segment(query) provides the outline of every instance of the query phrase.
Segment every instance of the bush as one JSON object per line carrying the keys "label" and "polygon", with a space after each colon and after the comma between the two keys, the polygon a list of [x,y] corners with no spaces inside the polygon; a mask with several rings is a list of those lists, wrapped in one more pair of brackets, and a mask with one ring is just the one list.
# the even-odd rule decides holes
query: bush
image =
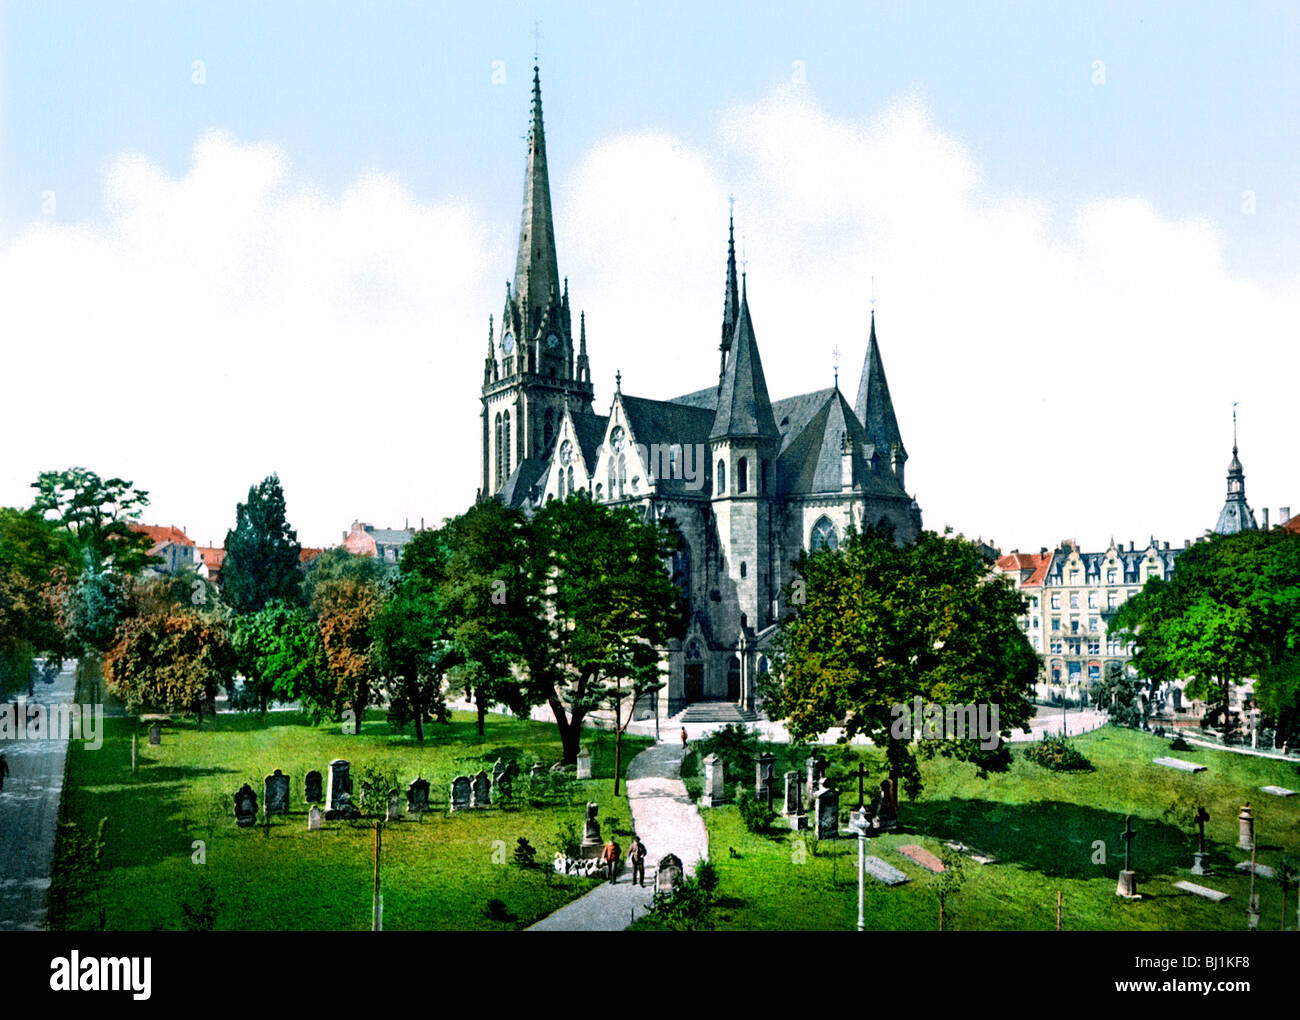
{"label": "bush", "polygon": [[703,860],[697,866],[695,878],[702,890],[711,896],[716,892],[719,883],[719,879],[716,868],[711,861]]}
{"label": "bush", "polygon": [[1187,751],[1191,750],[1191,745],[1180,735],[1176,735],[1169,745],[1169,749],[1175,751]]}
{"label": "bush", "polygon": [[216,930],[216,924],[222,903],[215,884],[205,875],[199,879],[194,897],[183,900],[180,905],[182,915],[181,930],[209,932]]}
{"label": "bush", "polygon": [[697,868],[697,876],[685,879],[672,892],[656,892],[652,898],[651,912],[659,923],[669,930],[680,931],[714,931],[713,908],[713,892],[705,889]]}
{"label": "bush", "polygon": [[776,813],[769,803],[758,800],[745,786],[741,786],[738,793],[737,804],[741,818],[748,831],[757,834],[764,834],[770,831],[775,820]]}
{"label": "bush", "polygon": [[525,837],[519,837],[514,853],[514,863],[522,869],[531,869],[537,866],[536,856],[537,852]]}
{"label": "bush", "polygon": [[579,851],[580,841],[577,825],[571,821],[565,821],[559,825],[553,838],[552,847],[557,855],[561,857],[576,857]]}
{"label": "bush", "polygon": [[700,763],[711,753],[717,754],[723,765],[725,779],[730,782],[740,781],[753,772],[755,758],[759,752],[758,733],[738,723],[733,723],[694,743],[693,749]]}
{"label": "bush", "polygon": [[1091,771],[1093,767],[1084,755],[1068,743],[1064,736],[1045,733],[1040,741],[1026,748],[1024,754],[1027,760],[1054,771]]}

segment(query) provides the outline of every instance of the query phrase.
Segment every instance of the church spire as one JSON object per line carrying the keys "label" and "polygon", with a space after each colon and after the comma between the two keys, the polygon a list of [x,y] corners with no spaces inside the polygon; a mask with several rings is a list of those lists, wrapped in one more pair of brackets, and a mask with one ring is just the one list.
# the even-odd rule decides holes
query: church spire
{"label": "church spire", "polygon": [[1244,482],[1244,469],[1238,456],[1236,403],[1233,407],[1233,441],[1232,454],[1227,473],[1227,493],[1224,507],[1221,511],[1215,529],[1218,534],[1232,534],[1247,530],[1256,530],[1257,526],[1253,512],[1246,501]]}
{"label": "church spire", "polygon": [[891,456],[895,447],[902,453],[903,444],[887,382],[876,335],[874,313],[874,308],[871,314],[870,335],[854,409],[870,440],[882,455]]}
{"label": "church spire", "polygon": [[724,304],[724,310],[720,348],[725,354],[730,348],[738,317],[739,301],[734,231],[734,208],[729,218],[729,235]]}
{"label": "church spire", "polygon": [[772,410],[747,301],[747,291],[743,279],[735,330],[721,380],[715,418],[709,439],[736,437],[778,439],[779,435]]}
{"label": "church spire", "polygon": [[514,282],[514,290],[522,323],[523,339],[532,339],[539,328],[554,294],[559,295],[560,283],[554,238],[543,122],[539,69],[534,66],[532,120],[528,137],[528,152],[525,176],[520,234]]}

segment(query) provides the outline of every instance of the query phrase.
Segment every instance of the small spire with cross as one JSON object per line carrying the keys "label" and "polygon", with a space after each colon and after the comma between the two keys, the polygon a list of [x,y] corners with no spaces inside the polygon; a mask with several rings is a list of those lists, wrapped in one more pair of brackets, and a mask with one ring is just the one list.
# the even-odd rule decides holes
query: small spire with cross
{"label": "small spire with cross", "polygon": [[840,350],[837,344],[833,348],[832,353],[834,377],[834,384],[836,389],[838,389],[838,374],[840,359]]}
{"label": "small spire with cross", "polygon": [[616,391],[621,394],[621,371],[616,371]]}

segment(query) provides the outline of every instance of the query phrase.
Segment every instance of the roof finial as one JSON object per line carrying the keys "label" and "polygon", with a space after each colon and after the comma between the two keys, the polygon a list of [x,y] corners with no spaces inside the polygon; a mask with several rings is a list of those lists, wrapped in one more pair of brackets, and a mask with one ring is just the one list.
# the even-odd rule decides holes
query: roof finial
{"label": "roof finial", "polygon": [[616,391],[621,395],[621,371],[616,371]]}
{"label": "roof finial", "polygon": [[540,41],[541,36],[540,25],[540,20],[536,20],[534,32],[535,38],[535,51],[534,55],[535,69],[535,73],[537,70],[537,64],[539,63]]}
{"label": "roof finial", "polygon": [[832,352],[834,375],[834,381],[835,389],[838,390],[838,373],[840,358],[840,350],[837,344],[833,349]]}
{"label": "roof finial", "polygon": [[1238,452],[1237,431],[1237,402],[1233,402],[1232,408],[1233,418],[1233,432],[1234,436],[1233,445],[1233,452],[1235,456]]}

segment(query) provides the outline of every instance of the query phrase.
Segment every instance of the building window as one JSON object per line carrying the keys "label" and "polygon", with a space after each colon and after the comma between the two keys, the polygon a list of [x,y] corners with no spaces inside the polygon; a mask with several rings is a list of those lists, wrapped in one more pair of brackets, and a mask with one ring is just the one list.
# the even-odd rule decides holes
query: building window
{"label": "building window", "polygon": [[1032,646],[1036,652],[1039,650],[1039,639],[1037,635],[1032,636]]}
{"label": "building window", "polygon": [[1098,605],[1097,593],[1093,591],[1088,592],[1087,604],[1089,609],[1096,609]]}
{"label": "building window", "polygon": [[740,577],[743,579],[747,577],[747,565],[743,560],[740,565]]}
{"label": "building window", "polygon": [[1051,596],[1051,607],[1054,611],[1060,608],[1060,593],[1053,593]]}
{"label": "building window", "polygon": [[1099,639],[1095,639],[1088,642],[1088,654],[1093,655],[1100,654],[1101,647],[1101,643]]}
{"label": "building window", "polygon": [[1088,623],[1088,628],[1090,632],[1099,632],[1099,620],[1095,617],[1090,617]]}
{"label": "building window", "polygon": [[1088,675],[1090,681],[1100,681],[1100,666],[1093,664],[1088,666]]}
{"label": "building window", "polygon": [[1109,592],[1107,596],[1107,608],[1112,610],[1117,608],[1118,602],[1118,595],[1114,592]]}
{"label": "building window", "polygon": [[743,493],[747,492],[748,486],[748,466],[746,457],[742,457],[738,459],[737,472],[737,493]]}
{"label": "building window", "polygon": [[815,552],[824,547],[834,551],[838,545],[838,538],[835,527],[827,517],[823,516],[814,524],[809,541],[809,551]]}
{"label": "building window", "polygon": [[1061,640],[1054,640],[1050,642],[1050,650],[1052,654],[1062,654],[1063,650],[1063,646]]}
{"label": "building window", "polygon": [[1113,584],[1117,583],[1117,572],[1114,568],[1107,571],[1107,584]]}
{"label": "building window", "polygon": [[767,477],[767,462],[764,460],[760,460],[760,491],[763,495],[767,493],[768,480]]}
{"label": "building window", "polygon": [[511,430],[510,415],[507,410],[503,415],[503,475],[502,484],[509,479],[511,472]]}
{"label": "building window", "polygon": [[1039,626],[1039,621],[1037,617],[1032,617],[1032,627],[1037,630]]}
{"label": "building window", "polygon": [[717,495],[721,495],[725,494],[725,480],[726,474],[725,461],[721,459],[717,462],[716,491]]}
{"label": "building window", "polygon": [[1051,621],[1051,630],[1054,632],[1059,632],[1061,628],[1060,624],[1061,622],[1059,617],[1053,617]]}
{"label": "building window", "polygon": [[1079,598],[1078,593],[1071,593],[1070,598],[1070,609],[1079,609]]}

